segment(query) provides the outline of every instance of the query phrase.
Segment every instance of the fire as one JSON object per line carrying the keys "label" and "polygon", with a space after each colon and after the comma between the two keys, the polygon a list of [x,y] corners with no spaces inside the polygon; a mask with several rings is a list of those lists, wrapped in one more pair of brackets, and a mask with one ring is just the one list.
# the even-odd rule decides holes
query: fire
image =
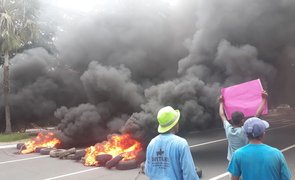
{"label": "fire", "polygon": [[96,156],[99,155],[104,154],[108,154],[112,155],[113,158],[119,155],[123,156],[125,158],[121,159],[124,161],[132,159],[135,159],[140,151],[142,151],[142,148],[141,143],[134,139],[128,134],[119,135],[115,134],[112,134],[108,139],[108,141],[104,141],[101,143],[97,143],[95,146],[91,146],[86,149],[85,159],[85,163],[83,163],[87,166],[95,166],[100,165],[100,162],[96,161]]}
{"label": "fire", "polygon": [[55,147],[61,143],[61,141],[54,136],[56,135],[52,132],[51,132],[43,131],[45,132],[41,132],[36,136],[38,137],[33,138],[25,143],[25,147],[27,148],[21,151],[22,154],[26,154],[29,153],[34,152],[37,147],[44,147],[51,148]]}

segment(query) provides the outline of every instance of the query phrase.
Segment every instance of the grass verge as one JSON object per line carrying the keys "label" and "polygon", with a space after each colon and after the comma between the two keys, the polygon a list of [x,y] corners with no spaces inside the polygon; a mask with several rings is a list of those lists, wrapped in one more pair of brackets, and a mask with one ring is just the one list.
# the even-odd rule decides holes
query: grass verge
{"label": "grass verge", "polygon": [[0,142],[11,142],[25,139],[32,138],[32,137],[37,136],[29,133],[11,133],[3,134],[5,133],[1,134],[0,135]]}

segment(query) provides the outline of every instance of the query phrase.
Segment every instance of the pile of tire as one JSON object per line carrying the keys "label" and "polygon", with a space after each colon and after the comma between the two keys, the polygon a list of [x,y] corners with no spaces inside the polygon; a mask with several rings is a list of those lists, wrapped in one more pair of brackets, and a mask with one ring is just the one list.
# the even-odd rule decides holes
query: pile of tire
{"label": "pile of tire", "polygon": [[[145,153],[146,152],[142,151],[141,152],[140,151],[135,159],[126,160],[125,161],[123,156],[119,155],[115,157],[111,157],[113,156],[109,154],[101,154],[97,156],[96,155],[96,159],[99,163],[98,166],[103,166],[109,169],[114,168],[118,169],[119,170],[126,170],[138,168],[143,161],[145,161]],[[53,158],[65,159],[78,160],[76,161],[80,160],[84,165],[85,158],[84,160],[85,153],[85,149],[79,150],[74,149],[76,148],[66,149],[59,149],[42,147],[38,147],[35,151],[36,153],[40,153],[42,155],[48,155]],[[24,144],[25,143],[20,143],[18,144],[17,145],[17,149],[22,150],[26,148]]]}
{"label": "pile of tire", "polygon": [[49,156],[50,154],[50,157],[54,158],[65,159],[76,160],[80,160],[84,155],[85,157],[85,151],[84,149],[78,150],[75,149],[77,148],[71,148],[69,149],[57,149],[50,151]]}
{"label": "pile of tire", "polygon": [[[49,155],[49,152],[54,149],[56,148],[37,147],[34,151],[36,153],[40,153],[42,155]],[[18,143],[16,147],[19,151],[25,150],[26,148],[25,144],[23,143]]]}
{"label": "pile of tire", "polygon": [[112,155],[108,154],[101,154],[96,156],[96,160],[99,162],[98,166],[103,166],[109,169],[114,168],[118,169],[119,170],[126,170],[138,168],[140,165],[145,159],[145,152],[141,151],[137,156],[135,159],[125,160],[124,161],[124,156],[120,155],[116,156],[117,157],[112,157]]}

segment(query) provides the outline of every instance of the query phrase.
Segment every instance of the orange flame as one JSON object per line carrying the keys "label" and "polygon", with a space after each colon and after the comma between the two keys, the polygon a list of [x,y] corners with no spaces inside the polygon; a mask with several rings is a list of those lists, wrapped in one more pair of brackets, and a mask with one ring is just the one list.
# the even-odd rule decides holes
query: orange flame
{"label": "orange flame", "polygon": [[33,138],[25,143],[25,145],[26,149],[22,150],[21,153],[24,154],[30,153],[35,151],[37,147],[44,147],[51,148],[55,147],[61,143],[61,141],[55,137],[55,133],[45,131],[43,132],[38,133],[37,137]]}
{"label": "orange flame", "polygon": [[102,154],[109,154],[113,156],[111,157],[117,157],[115,156],[121,155],[125,158],[121,159],[124,161],[132,159],[135,159],[140,151],[142,151],[142,148],[141,143],[134,139],[128,134],[119,135],[115,134],[112,134],[108,139],[108,141],[104,141],[100,143],[95,144],[95,146],[91,146],[86,149],[85,159],[85,163],[83,163],[87,166],[95,166],[100,165],[100,162],[96,161],[96,156]]}

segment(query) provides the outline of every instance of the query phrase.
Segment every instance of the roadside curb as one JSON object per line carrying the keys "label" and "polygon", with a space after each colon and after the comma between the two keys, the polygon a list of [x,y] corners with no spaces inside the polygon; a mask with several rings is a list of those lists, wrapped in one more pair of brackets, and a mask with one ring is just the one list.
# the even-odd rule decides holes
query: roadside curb
{"label": "roadside curb", "polygon": [[16,149],[17,144],[10,144],[8,145],[0,145],[0,149],[12,148],[15,147]]}
{"label": "roadside curb", "polygon": [[0,149],[10,148],[15,147],[15,149],[18,143],[23,143],[28,141],[30,139],[22,139],[24,140],[20,140],[11,142],[0,142]]}

